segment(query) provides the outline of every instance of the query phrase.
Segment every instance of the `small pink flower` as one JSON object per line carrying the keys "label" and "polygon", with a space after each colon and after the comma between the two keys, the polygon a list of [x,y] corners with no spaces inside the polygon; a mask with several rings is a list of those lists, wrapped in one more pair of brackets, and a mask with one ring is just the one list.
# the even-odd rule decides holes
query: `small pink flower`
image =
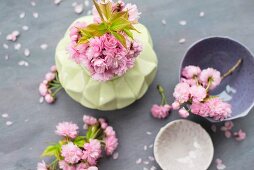
{"label": "small pink flower", "polygon": [[195,86],[191,86],[190,89],[190,94],[192,98],[192,101],[195,102],[200,102],[204,100],[207,95],[206,89],[204,87],[200,86],[199,86],[193,85]]}
{"label": "small pink flower", "polygon": [[87,170],[89,167],[88,163],[84,163],[83,162],[79,163],[76,167],[76,170]]}
{"label": "small pink flower", "polygon": [[167,105],[167,104],[163,106],[155,104],[154,104],[151,109],[151,114],[152,112],[153,117],[157,118],[162,119],[166,118],[169,114],[169,112],[171,108],[171,106]]}
{"label": "small pink flower", "polygon": [[182,71],[182,76],[183,76],[188,79],[191,79],[195,77],[198,77],[201,72],[201,71],[200,67],[195,66],[191,65],[184,67]]}
{"label": "small pink flower", "polygon": [[37,164],[37,170],[48,170],[46,163],[43,161]]}
{"label": "small pink flower", "polygon": [[224,134],[226,138],[230,138],[232,135],[231,131],[227,130],[227,132],[226,130]]}
{"label": "small pink flower", "polygon": [[183,103],[188,101],[189,100],[190,92],[190,88],[189,84],[185,83],[178,83],[175,88],[174,91],[173,95],[178,102]]}
{"label": "small pink flower", "polygon": [[190,107],[192,113],[203,117],[208,117],[210,112],[210,109],[208,105],[206,104],[208,103],[192,103]]}
{"label": "small pink flower", "polygon": [[203,85],[208,86],[208,82],[209,80],[211,81],[210,84],[211,82],[209,89],[213,90],[211,89],[213,89],[220,84],[221,80],[221,76],[220,72],[212,68],[208,68],[204,70],[202,70],[202,72],[200,74],[199,78]]}
{"label": "small pink flower", "polygon": [[57,68],[56,65],[52,65],[50,69],[52,73],[53,71],[53,73],[57,72]]}
{"label": "small pink flower", "polygon": [[45,80],[43,80],[42,84],[46,85],[50,82],[49,81]]}
{"label": "small pink flower", "polygon": [[118,145],[118,138],[117,140],[116,136],[108,136],[110,137],[106,137],[104,143],[105,141],[105,146],[106,154],[108,155],[112,155],[116,149]]}
{"label": "small pink flower", "polygon": [[180,81],[181,82],[189,84],[190,86],[197,85],[197,81],[194,79],[189,79],[181,78]]}
{"label": "small pink flower", "polygon": [[51,94],[46,94],[45,97],[45,101],[50,104],[53,103],[55,99],[54,98]]}
{"label": "small pink flower", "polygon": [[109,137],[110,136],[115,136],[116,134],[112,127],[110,126],[108,126],[104,131],[105,135]]}
{"label": "small pink flower", "polygon": [[101,128],[105,130],[108,126],[108,125],[105,119],[101,118],[98,120],[100,122]]}
{"label": "small pink flower", "polygon": [[245,139],[246,137],[246,133],[244,132],[240,129],[239,131],[234,133],[235,138],[237,141],[241,141]]}
{"label": "small pink flower", "polygon": [[51,81],[55,79],[56,75],[55,73],[50,72],[46,74],[45,77],[46,80]]}
{"label": "small pink flower", "polygon": [[97,123],[97,119],[91,116],[85,115],[83,117],[83,122],[88,125],[95,125]]}
{"label": "small pink flower", "polygon": [[178,101],[174,101],[172,104],[172,109],[174,110],[178,110],[180,107],[180,103]]}
{"label": "small pink flower", "polygon": [[206,103],[208,106],[210,110],[209,115],[209,117],[211,117],[215,119],[216,120],[222,120],[230,116],[232,111],[231,109],[231,105],[227,103],[222,101],[219,97],[217,97],[209,99]]}
{"label": "small pink flower", "polygon": [[77,136],[78,133],[77,129],[78,131],[78,126],[76,124],[69,122],[61,122],[63,123],[59,123],[56,127],[56,131],[54,132],[58,135],[67,137],[74,138]]}
{"label": "small pink flower", "polygon": [[179,115],[184,118],[187,118],[189,115],[189,113],[184,107],[179,110]]}
{"label": "small pink flower", "polygon": [[105,46],[106,50],[113,50],[119,45],[119,41],[113,36],[110,34],[105,34],[102,38],[103,44],[104,42],[104,48]]}
{"label": "small pink flower", "polygon": [[63,160],[61,160],[57,163],[59,164],[59,168],[63,170],[76,170],[75,166],[70,165],[66,162]]}
{"label": "small pink flower", "polygon": [[43,83],[42,82],[39,86],[39,91],[41,95],[42,96],[46,96],[48,92],[48,88],[47,85],[46,85]]}
{"label": "small pink flower", "polygon": [[83,160],[87,160],[90,165],[96,165],[97,160],[101,157],[101,153],[102,153],[100,141],[99,141],[96,139],[91,139],[89,143],[85,143],[84,145],[84,149],[82,158]]}
{"label": "small pink flower", "polygon": [[130,19],[128,20],[135,23],[138,22],[139,17],[140,19],[140,14],[141,14],[138,10],[136,5],[133,5],[129,3],[127,4],[126,4],[123,10],[126,11],[128,11],[129,17],[128,19]]}
{"label": "small pink flower", "polygon": [[71,142],[69,142],[69,143],[62,146],[61,156],[63,156],[65,161],[72,164],[79,162],[79,161],[81,158],[83,154],[82,155],[82,150]]}
{"label": "small pink flower", "polygon": [[223,124],[225,125],[221,127],[222,132],[223,131],[225,131],[229,130],[230,131],[233,127],[234,125],[232,121],[227,121]]}

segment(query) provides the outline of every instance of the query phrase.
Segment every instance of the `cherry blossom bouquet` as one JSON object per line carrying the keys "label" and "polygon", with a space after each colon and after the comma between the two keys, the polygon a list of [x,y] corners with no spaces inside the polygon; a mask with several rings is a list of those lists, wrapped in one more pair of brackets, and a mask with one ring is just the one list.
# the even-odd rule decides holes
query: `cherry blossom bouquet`
{"label": "cherry blossom bouquet", "polygon": [[77,22],[70,29],[70,34],[69,34],[71,41],[68,48],[70,58],[80,65],[85,67],[94,80],[105,81],[110,80],[117,76],[121,76],[134,66],[136,57],[139,55],[142,50],[142,46],[138,41],[134,39],[132,31],[137,31],[133,25],[138,23],[140,12],[138,12],[137,6],[130,3],[126,4],[122,1],[114,2],[107,0],[102,0],[98,2],[93,0],[94,4],[93,13],[94,23],[88,25],[84,22]]}
{"label": "cherry blossom bouquet", "polygon": [[175,86],[173,94],[175,100],[172,105],[168,105],[166,100],[165,91],[162,86],[158,85],[157,88],[162,98],[161,106],[156,104],[151,107],[151,112],[154,117],[162,119],[168,116],[171,109],[175,110],[179,110],[179,115],[185,118],[189,116],[189,112],[203,117],[207,117],[211,118],[215,120],[223,120],[230,117],[232,111],[229,103],[223,101],[220,97],[211,95],[210,91],[216,88],[220,84],[223,79],[233,73],[233,71],[239,67],[242,62],[242,59],[239,59],[236,64],[223,75],[217,70],[213,68],[209,68],[201,70],[201,68],[197,66],[190,65],[183,68],[181,72],[181,78],[179,83]]}
{"label": "cherry blossom bouquet", "polygon": [[78,136],[78,126],[71,122],[65,122],[59,123],[56,127],[56,134],[63,138],[57,143],[49,146],[43,152],[42,156],[48,156],[56,158],[51,164],[47,164],[43,161],[37,165],[37,170],[53,170],[57,169],[68,170],[98,170],[97,165],[98,160],[102,157],[104,150],[106,155],[112,155],[117,148],[118,144],[118,140],[116,136],[116,133],[112,127],[108,125],[104,118],[97,119],[93,117],[85,115],[83,118],[84,123],[84,127],[87,131],[85,136]]}

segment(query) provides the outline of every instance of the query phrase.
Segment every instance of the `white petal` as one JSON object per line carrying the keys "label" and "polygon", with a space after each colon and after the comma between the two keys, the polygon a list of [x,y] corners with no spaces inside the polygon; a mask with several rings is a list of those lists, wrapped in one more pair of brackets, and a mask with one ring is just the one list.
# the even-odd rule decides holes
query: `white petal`
{"label": "white petal", "polygon": [[183,26],[184,26],[188,23],[186,22],[188,21],[183,20],[179,21],[179,24]]}
{"label": "white petal", "polygon": [[48,45],[46,44],[42,44],[41,43],[40,48],[44,50],[48,48]]}
{"label": "white petal", "polygon": [[24,51],[24,54],[27,58],[30,54],[30,50],[26,48]]}
{"label": "white petal", "polygon": [[75,13],[79,14],[83,12],[83,4],[77,4],[74,8]]}
{"label": "white petal", "polygon": [[25,17],[25,12],[21,12],[23,13],[20,13],[19,17],[21,18],[21,19]]}

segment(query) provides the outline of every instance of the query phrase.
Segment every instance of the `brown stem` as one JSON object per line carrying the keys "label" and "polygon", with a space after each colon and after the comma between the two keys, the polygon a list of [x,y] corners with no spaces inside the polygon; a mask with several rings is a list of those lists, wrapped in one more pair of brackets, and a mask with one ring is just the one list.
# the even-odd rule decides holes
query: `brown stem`
{"label": "brown stem", "polygon": [[231,74],[239,67],[243,60],[244,59],[240,58],[233,67],[229,69],[226,73],[222,75],[221,80],[222,80]]}

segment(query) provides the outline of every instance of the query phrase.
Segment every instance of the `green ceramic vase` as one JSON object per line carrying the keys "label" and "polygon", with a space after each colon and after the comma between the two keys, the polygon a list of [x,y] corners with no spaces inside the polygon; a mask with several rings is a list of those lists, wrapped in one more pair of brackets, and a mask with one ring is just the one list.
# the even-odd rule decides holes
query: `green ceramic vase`
{"label": "green ceramic vase", "polygon": [[[66,49],[70,42],[69,33],[69,28],[66,32],[63,39],[61,39],[56,48],[55,59],[60,81],[67,94],[75,100],[84,106],[92,109],[105,110],[111,110],[120,109],[127,106],[131,104],[135,101],[143,96],[154,79],[157,69],[157,58],[153,48],[152,40],[148,31],[144,25],[138,23],[135,27],[142,33],[134,33],[134,37],[143,44],[143,50],[137,58],[135,62],[135,66],[131,69],[126,72],[123,76],[115,78],[109,81],[103,82],[94,80],[90,75],[88,71],[82,66],[77,64],[69,58],[68,52]],[[71,26],[78,21],[83,22],[87,22],[88,24],[93,22],[92,16],[85,16],[87,17],[82,17],[73,22]]]}

